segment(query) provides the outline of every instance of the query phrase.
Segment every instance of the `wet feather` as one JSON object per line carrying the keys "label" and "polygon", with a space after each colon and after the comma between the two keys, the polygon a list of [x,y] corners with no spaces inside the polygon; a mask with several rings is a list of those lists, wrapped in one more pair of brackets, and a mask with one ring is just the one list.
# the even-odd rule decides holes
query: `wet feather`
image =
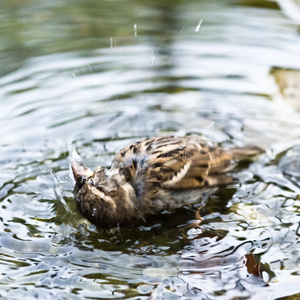
{"label": "wet feather", "polygon": [[[247,159],[262,152],[261,148],[250,146],[224,149],[213,143],[200,137],[177,137],[167,136],[143,140],[132,144],[119,151],[116,155],[109,172],[98,167],[93,171],[75,162],[71,163],[75,181],[74,196],[77,207],[83,216],[98,226],[105,227],[127,224],[134,224],[143,220],[147,214],[154,213],[163,209],[172,209],[192,203],[191,198],[200,199],[203,192],[212,187],[231,182],[232,177],[224,173],[236,167],[236,161]],[[187,190],[189,194],[194,197],[187,197]],[[181,197],[178,195],[186,195]]]}

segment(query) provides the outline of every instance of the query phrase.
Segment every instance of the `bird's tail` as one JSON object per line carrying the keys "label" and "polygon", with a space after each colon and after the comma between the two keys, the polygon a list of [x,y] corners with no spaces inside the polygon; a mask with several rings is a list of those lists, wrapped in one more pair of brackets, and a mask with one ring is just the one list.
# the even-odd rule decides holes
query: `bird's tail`
{"label": "bird's tail", "polygon": [[263,153],[264,151],[263,149],[256,146],[248,145],[250,146],[236,147],[230,148],[226,151],[229,152],[234,160],[248,160],[254,157],[259,154]]}

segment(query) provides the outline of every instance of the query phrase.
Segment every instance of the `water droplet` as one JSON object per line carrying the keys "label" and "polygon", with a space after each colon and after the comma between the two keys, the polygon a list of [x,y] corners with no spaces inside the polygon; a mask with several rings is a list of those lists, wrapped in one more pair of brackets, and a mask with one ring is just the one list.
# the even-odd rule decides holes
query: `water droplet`
{"label": "water droplet", "polygon": [[216,122],[213,122],[207,126],[205,127],[209,128],[212,127],[215,123]]}
{"label": "water droplet", "polygon": [[178,41],[182,34],[184,30],[185,26],[183,26],[176,40],[177,41]]}
{"label": "water droplet", "polygon": [[137,23],[135,23],[134,26],[134,36],[137,36]]}
{"label": "water droplet", "polygon": [[201,19],[195,29],[195,32],[198,32],[200,28],[203,21],[203,19]]}
{"label": "water droplet", "polygon": [[92,217],[94,217],[96,212],[96,208],[93,208]]}
{"label": "water droplet", "polygon": [[154,65],[155,57],[154,51],[152,51],[151,54],[151,66],[153,66]]}

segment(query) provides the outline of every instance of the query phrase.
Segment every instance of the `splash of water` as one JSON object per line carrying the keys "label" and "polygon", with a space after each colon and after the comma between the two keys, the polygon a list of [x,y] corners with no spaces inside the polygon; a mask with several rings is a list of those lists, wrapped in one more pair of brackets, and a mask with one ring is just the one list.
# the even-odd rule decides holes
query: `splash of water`
{"label": "splash of water", "polygon": [[76,150],[75,146],[73,145],[71,140],[68,140],[68,149],[70,162],[77,161],[77,162],[81,162],[81,159],[77,151]]}

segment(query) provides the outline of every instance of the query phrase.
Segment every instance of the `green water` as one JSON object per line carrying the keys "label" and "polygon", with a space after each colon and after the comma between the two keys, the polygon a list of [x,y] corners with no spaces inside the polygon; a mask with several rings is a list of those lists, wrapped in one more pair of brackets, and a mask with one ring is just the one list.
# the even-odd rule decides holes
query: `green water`
{"label": "green water", "polygon": [[[1,2],[0,37],[0,208],[0,299],[121,299],[277,299],[288,296],[292,299],[299,298],[300,172],[300,117],[296,110],[283,100],[271,72],[274,67],[300,69],[298,24],[273,1],[230,0],[222,1],[136,1],[132,0],[98,1],[10,1]],[[70,169],[70,149],[74,147],[87,165],[109,167],[116,151],[135,140],[163,134],[185,135],[190,134],[203,135],[225,146],[255,144],[267,150],[250,165],[241,166],[234,172],[238,180],[213,192],[200,212],[204,220],[199,228],[189,227],[200,204],[152,217],[138,227],[117,228],[106,231],[98,229],[84,221],[76,210],[72,197],[73,181]]]}

